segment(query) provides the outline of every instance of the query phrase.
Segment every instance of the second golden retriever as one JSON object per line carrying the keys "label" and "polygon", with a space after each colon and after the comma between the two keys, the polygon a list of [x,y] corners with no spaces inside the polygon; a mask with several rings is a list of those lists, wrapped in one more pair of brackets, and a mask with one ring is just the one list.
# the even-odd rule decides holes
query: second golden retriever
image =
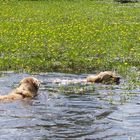
{"label": "second golden retriever", "polygon": [[98,73],[100,74],[95,75],[91,75],[86,78],[87,82],[103,83],[107,83],[107,84],[111,83],[115,83],[114,82],[118,84],[119,84],[120,80],[120,77],[115,74],[117,73],[110,71],[106,71],[102,72]]}
{"label": "second golden retriever", "polygon": [[6,95],[0,95],[0,100],[13,100],[18,99],[31,98],[37,95],[38,90],[40,85],[40,81],[37,79],[33,77],[27,77],[22,80],[20,82],[17,88],[13,90],[13,91]]}
{"label": "second golden retriever", "polygon": [[60,79],[56,79],[52,82],[54,83],[58,83],[56,84],[62,83],[60,84],[66,85],[74,83],[74,84],[79,83],[88,83],[86,82],[97,83],[112,84],[114,83],[119,84],[120,82],[120,77],[118,76],[117,75],[115,72],[109,71],[103,71],[105,72],[101,72],[95,75],[90,75],[88,76],[84,79],[69,79],[71,80],[67,79],[63,79],[65,80]]}

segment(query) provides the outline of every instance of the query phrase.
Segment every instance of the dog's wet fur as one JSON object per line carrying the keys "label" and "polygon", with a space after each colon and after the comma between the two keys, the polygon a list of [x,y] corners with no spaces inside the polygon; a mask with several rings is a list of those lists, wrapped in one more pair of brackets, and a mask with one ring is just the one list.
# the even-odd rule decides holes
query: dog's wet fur
{"label": "dog's wet fur", "polygon": [[100,72],[100,73],[95,75],[91,75],[86,78],[87,82],[102,83],[109,84],[114,83],[119,84],[120,82],[120,77],[115,74],[117,73],[110,71],[103,71],[105,72]]}
{"label": "dog's wet fur", "polygon": [[17,88],[12,91],[8,94],[6,95],[2,95],[0,96],[0,100],[12,100],[21,99],[28,98],[32,98],[36,96],[40,85],[40,81],[37,79],[33,77],[27,77],[25,78],[19,82],[19,84]]}
{"label": "dog's wet fur", "polygon": [[[19,83],[18,87],[9,93],[10,94],[4,95],[0,95],[0,101],[5,100],[12,100],[28,98],[32,98],[36,96],[40,85],[40,81],[37,79],[33,77],[27,77],[23,79],[19,82]],[[114,83],[119,84],[120,82],[120,77],[115,74],[117,73],[110,71],[106,71],[102,72],[98,73],[100,74],[92,75],[88,76],[87,78],[79,81],[78,79],[78,82],[88,82],[101,83],[110,84]],[[73,82],[75,81],[70,81]]]}
{"label": "dog's wet fur", "polygon": [[104,71],[102,72],[101,72],[95,75],[90,75],[88,76],[84,79],[64,79],[66,80],[60,79],[56,79],[52,82],[54,83],[58,83],[56,84],[63,83],[67,84],[78,83],[89,83],[87,82],[92,83],[96,83],[111,84],[115,84],[113,83],[118,84],[120,83],[120,78],[115,72],[109,71]]}

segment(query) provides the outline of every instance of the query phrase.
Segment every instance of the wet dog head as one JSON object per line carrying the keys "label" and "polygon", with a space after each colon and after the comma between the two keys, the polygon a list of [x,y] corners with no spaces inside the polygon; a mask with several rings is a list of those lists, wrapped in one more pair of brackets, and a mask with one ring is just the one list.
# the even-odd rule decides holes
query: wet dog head
{"label": "wet dog head", "polygon": [[27,83],[32,85],[37,89],[38,89],[40,85],[40,81],[37,79],[33,77],[27,77],[23,79],[22,79],[19,84],[20,85],[24,83]]}
{"label": "wet dog head", "polygon": [[117,73],[110,71],[103,71],[105,72],[100,72],[98,75],[101,81],[101,82],[110,84],[111,83],[116,82],[114,83],[119,84],[120,80],[120,77],[115,74]]}
{"label": "wet dog head", "polygon": [[92,75],[87,77],[87,82],[91,82],[100,83],[110,84],[114,83],[119,84],[120,80],[120,76],[119,78],[114,72],[110,71],[103,71],[105,72],[100,72],[100,73],[96,75]]}
{"label": "wet dog head", "polygon": [[37,79],[33,77],[27,77],[21,80],[17,89],[19,90],[17,91],[21,91],[21,93],[25,96],[29,96],[33,97],[37,95],[37,92],[39,88],[41,82]]}

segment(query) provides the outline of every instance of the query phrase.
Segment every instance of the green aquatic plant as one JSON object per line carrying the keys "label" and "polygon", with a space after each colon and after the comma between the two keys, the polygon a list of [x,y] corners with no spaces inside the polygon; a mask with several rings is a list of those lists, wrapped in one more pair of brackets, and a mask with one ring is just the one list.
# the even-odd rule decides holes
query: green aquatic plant
{"label": "green aquatic plant", "polygon": [[66,85],[60,84],[56,86],[55,84],[54,87],[47,88],[48,91],[53,92],[63,93],[76,94],[74,93],[79,94],[89,93],[90,91],[90,93],[94,92],[95,88],[94,90],[94,84],[88,83],[84,84],[80,83],[72,83],[74,84],[70,83],[72,84],[68,84]]}
{"label": "green aquatic plant", "polygon": [[139,16],[139,9],[140,3],[123,5],[111,1],[113,0],[101,0],[103,1],[95,0],[94,1],[88,0],[79,0],[70,1],[66,0],[42,1],[24,1],[12,0],[10,1],[2,1],[0,8],[1,13],[0,32],[0,70],[11,70],[32,72],[35,71],[46,71],[84,73],[89,73],[97,71],[110,70],[115,70],[120,73],[124,73],[133,66],[138,67],[140,66],[140,49],[139,44],[140,40],[139,33],[140,35]]}

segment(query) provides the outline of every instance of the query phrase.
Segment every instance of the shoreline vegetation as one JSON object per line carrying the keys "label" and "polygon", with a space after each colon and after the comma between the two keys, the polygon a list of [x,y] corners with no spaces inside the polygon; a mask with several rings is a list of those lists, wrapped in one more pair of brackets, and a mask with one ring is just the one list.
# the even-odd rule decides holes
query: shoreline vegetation
{"label": "shoreline vegetation", "polygon": [[113,70],[123,73],[129,73],[135,69],[139,72],[140,68],[140,3],[130,3],[122,4],[109,0],[101,0],[103,1],[95,0],[57,0],[49,1],[51,0],[33,1],[24,1],[12,0],[10,1],[2,1],[0,8],[1,13],[0,20],[0,71],[9,70],[33,72],[44,72],[48,71],[74,73],[91,73],[96,71]]}

